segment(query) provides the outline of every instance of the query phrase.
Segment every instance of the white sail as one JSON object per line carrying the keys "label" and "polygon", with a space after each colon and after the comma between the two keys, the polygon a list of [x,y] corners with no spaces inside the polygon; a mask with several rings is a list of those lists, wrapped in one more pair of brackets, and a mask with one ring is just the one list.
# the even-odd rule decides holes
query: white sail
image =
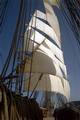
{"label": "white sail", "polygon": [[[32,91],[33,91],[35,87],[35,91],[39,91],[56,92],[56,98],[58,93],[66,98],[66,101],[69,101],[70,93],[69,81],[67,79],[67,75],[66,66],[64,61],[63,52],[61,48],[61,43],[60,32],[59,23],[56,15],[49,3],[44,2],[45,10],[46,12],[44,13],[38,10],[36,10],[31,19],[29,25],[26,30],[25,35],[25,43],[27,39],[27,48],[28,46],[26,53],[27,57],[24,71],[26,74],[25,76],[24,87],[25,90],[28,90],[28,87],[30,87],[29,90]],[[29,31],[31,33],[29,37],[27,36]],[[40,80],[39,80],[41,73],[42,75],[42,76]],[[30,79],[30,86],[28,86],[29,81]],[[63,103],[65,103],[64,99],[63,98]],[[31,78],[30,75],[30,71],[31,73]]]}
{"label": "white sail", "polygon": [[[44,48],[43,50],[45,51],[38,50],[35,52],[34,52],[32,64],[32,70],[31,71],[34,73],[43,73],[55,75],[61,77],[65,77],[66,79],[67,76],[66,69],[65,65],[61,62],[54,56],[50,50],[47,50],[46,53]],[[32,58],[30,58],[26,60],[25,70],[23,71],[28,72],[30,71],[31,62],[30,63],[31,59]]]}
{"label": "white sail", "polygon": [[[54,11],[53,9],[48,3],[44,2],[44,4],[46,12],[47,20],[55,32],[58,38],[59,41],[60,39],[60,32],[59,23],[57,17],[57,16]],[[54,1],[55,0],[53,0],[53,1]]]}
{"label": "white sail", "polygon": [[[29,25],[29,29],[33,28],[34,29],[37,28],[37,30],[36,31],[38,31],[38,30],[41,31],[44,35],[46,37],[46,35],[49,36],[51,39],[54,39],[55,42],[60,47],[60,42],[55,31],[48,25],[47,24],[35,17],[35,15],[33,17]],[[35,20],[36,20],[36,26],[35,26]],[[36,15],[37,15],[37,12]],[[45,35],[45,34],[47,34]]]}
{"label": "white sail", "polygon": [[[63,78],[58,77],[53,75],[47,74],[43,74],[40,80],[39,79],[39,78],[41,74],[39,73],[33,73],[31,74],[30,89],[31,91],[35,88],[35,91],[45,91],[58,93],[58,92],[63,95],[67,97],[68,100],[69,98],[69,90],[70,92],[69,84],[68,80],[67,80]],[[26,79],[24,83],[24,87],[27,91],[28,87],[29,74],[27,74],[26,77]],[[35,85],[37,84],[37,86]],[[34,87],[36,86],[36,88]]]}

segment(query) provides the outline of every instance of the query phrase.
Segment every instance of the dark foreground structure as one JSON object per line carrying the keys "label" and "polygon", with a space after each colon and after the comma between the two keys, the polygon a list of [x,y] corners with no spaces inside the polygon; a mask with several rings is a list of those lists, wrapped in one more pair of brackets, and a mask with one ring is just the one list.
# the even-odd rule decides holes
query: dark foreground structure
{"label": "dark foreground structure", "polygon": [[55,118],[55,120],[80,120],[80,101],[75,101],[70,103],[69,103],[60,108],[55,110],[54,114]]}
{"label": "dark foreground structure", "polygon": [[9,91],[9,89],[7,89],[4,85],[0,85],[0,120],[43,120],[43,117],[41,109],[40,110],[38,103],[34,100],[36,99],[30,99],[26,97],[23,97],[19,95],[17,95]]}

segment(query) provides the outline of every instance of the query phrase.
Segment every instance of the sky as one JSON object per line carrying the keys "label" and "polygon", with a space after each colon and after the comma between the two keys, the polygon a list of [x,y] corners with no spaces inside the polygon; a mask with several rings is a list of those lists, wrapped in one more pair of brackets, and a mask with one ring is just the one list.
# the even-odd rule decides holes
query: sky
{"label": "sky", "polygon": [[14,3],[13,0],[9,0],[11,1],[9,2],[7,10],[5,20],[4,18],[4,23],[2,25],[0,29],[0,54],[2,55],[0,59],[0,70],[1,72],[4,63],[9,51],[10,46],[12,39],[12,38],[14,31],[16,23],[15,25],[15,23],[17,18],[18,10],[18,6],[19,8],[18,4],[18,0],[14,0]]}
{"label": "sky", "polygon": [[[71,32],[71,29],[66,24],[66,19],[65,21],[64,17],[60,11],[56,11],[60,13],[57,17],[59,18],[60,29],[61,31],[62,47],[64,55],[65,62],[67,67],[68,74],[68,78],[70,83],[71,93],[71,100],[80,100],[80,72],[80,49],[78,47],[75,37],[73,36],[73,32]],[[19,0],[9,0],[9,1],[6,17],[0,33],[0,72],[1,72],[3,65],[8,54],[8,50],[9,52],[11,42],[15,27],[15,25],[19,8]],[[65,25],[64,33],[62,30]],[[62,22],[62,18],[63,16],[63,20]]]}
{"label": "sky", "polygon": [[65,18],[62,9],[61,11],[58,9],[54,8],[55,10],[55,12],[57,16],[59,22],[61,37],[62,44],[62,48],[64,56],[64,60],[67,68],[68,75],[68,79],[70,84],[71,94],[71,100],[80,100],[80,95],[79,90],[80,92],[80,85],[79,87],[80,81],[80,72],[79,74],[80,68],[80,54],[79,56],[80,52],[80,48],[78,48],[78,44],[73,32],[71,29],[71,28],[68,24]]}

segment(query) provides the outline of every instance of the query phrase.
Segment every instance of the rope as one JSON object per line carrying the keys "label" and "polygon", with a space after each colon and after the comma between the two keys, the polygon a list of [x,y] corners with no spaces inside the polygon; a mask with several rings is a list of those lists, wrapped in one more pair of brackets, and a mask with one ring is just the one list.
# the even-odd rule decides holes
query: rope
{"label": "rope", "polygon": [[43,77],[43,73],[42,72],[34,88],[33,89],[32,94],[31,92],[30,98],[31,98],[38,84],[42,78]]}
{"label": "rope", "polygon": [[18,30],[19,25],[20,21],[21,14],[22,8],[23,0],[21,0],[20,3],[20,7],[19,14],[16,27],[13,38],[10,50],[7,58],[2,71],[1,76],[3,76],[4,77],[6,73],[9,66],[10,61],[12,56],[13,50],[14,50],[16,41]]}
{"label": "rope", "polygon": [[[34,88],[33,89],[32,94],[31,92],[30,98],[31,98],[36,88],[43,76],[43,74],[42,72]],[[44,43],[46,39],[46,34],[45,37],[43,41],[39,44],[38,45],[35,50],[35,51],[32,52],[36,52],[36,51],[39,47],[40,45]],[[46,22],[47,20],[47,14],[46,16]],[[36,15],[35,17],[37,18]],[[36,27],[35,26],[35,28],[36,28]]]}
{"label": "rope", "polygon": [[[29,29],[28,22],[27,20],[27,24],[28,30],[27,28],[27,34],[25,46],[25,51],[28,51],[30,41],[28,37],[30,36],[31,31],[28,31]],[[32,4],[31,0],[30,1],[29,3],[31,4],[29,5],[30,7],[29,6],[30,10],[27,9],[28,12],[29,10],[29,14],[30,16],[27,15],[27,19],[28,17],[32,17]],[[32,21],[31,26],[33,23]],[[27,48],[27,49],[26,50],[26,48]]]}
{"label": "rope", "polygon": [[[28,94],[27,95],[29,97],[30,82],[31,82],[31,73],[32,73],[32,62],[33,62],[33,53],[32,53],[32,57],[31,57],[30,73],[29,73],[29,82],[28,82]],[[33,42],[32,51],[34,51],[34,42]],[[33,39],[35,41],[35,32],[34,32],[34,38]],[[36,27],[36,19],[35,19],[35,27]],[[37,16],[37,12],[36,12],[36,16]],[[31,35],[31,33],[30,34]],[[32,20],[33,20],[33,19]],[[32,22],[33,22],[33,21]]]}
{"label": "rope", "polygon": [[10,1],[6,0],[4,3],[4,5],[3,2],[1,4],[4,6],[2,6],[1,10],[0,19],[0,27],[1,27],[4,21],[5,15],[7,9],[8,3]]}
{"label": "rope", "polygon": [[[18,28],[17,39],[16,37],[15,47],[13,51],[13,55],[14,53],[13,58],[12,71],[11,73],[13,74],[14,69],[16,60],[18,47],[19,47],[20,37],[22,25],[22,21],[20,20],[19,27]],[[21,14],[22,14],[22,13],[21,12]],[[22,17],[23,17],[23,16],[22,15]],[[12,84],[12,81],[11,82]]]}
{"label": "rope", "polygon": [[[3,57],[1,53],[0,52],[0,56],[1,60],[0,58],[1,64],[2,65],[3,65]],[[3,67],[4,66],[2,66],[2,67]]]}
{"label": "rope", "polygon": [[[31,63],[30,72],[29,80],[28,89],[28,95],[29,93],[30,86],[31,78],[31,74],[32,68],[33,56],[34,53],[35,52],[36,52],[36,51],[43,42],[46,40],[44,39],[41,43],[41,44],[39,44],[37,48],[36,47],[35,51],[34,50],[34,41],[33,42],[32,55]],[[43,74],[42,72],[34,88],[33,89],[32,94],[31,92],[30,98],[31,98],[37,86],[43,75]],[[36,20],[37,16],[37,12],[36,10],[35,21],[35,29],[36,27]],[[34,39],[35,40],[35,32],[34,34]],[[47,21],[47,17],[46,15],[46,19]]]}
{"label": "rope", "polygon": [[[80,6],[79,3],[77,1],[75,2],[75,1],[70,1],[70,0],[69,1],[66,0],[65,3],[68,9],[69,12],[72,20],[71,22],[72,30],[74,32],[77,39],[76,39],[80,47],[80,41],[79,38],[80,38],[80,33],[79,32],[80,31],[80,15],[78,11]],[[75,29],[75,28],[77,28]],[[79,7],[78,7],[79,6]],[[69,18],[69,17],[68,17]],[[73,21],[73,22],[72,21]]]}
{"label": "rope", "polygon": [[[25,28],[26,16],[26,10],[25,1],[24,3],[24,9],[23,22],[23,27],[22,36],[24,36]],[[25,64],[24,63],[23,71],[22,69],[22,74],[20,80],[20,84],[19,91],[21,94],[23,80],[23,76]],[[22,50],[21,55],[21,61],[23,61],[24,57],[24,53],[23,55],[24,49],[24,37],[22,37],[22,48],[21,52]],[[21,68],[20,69],[21,71]]]}

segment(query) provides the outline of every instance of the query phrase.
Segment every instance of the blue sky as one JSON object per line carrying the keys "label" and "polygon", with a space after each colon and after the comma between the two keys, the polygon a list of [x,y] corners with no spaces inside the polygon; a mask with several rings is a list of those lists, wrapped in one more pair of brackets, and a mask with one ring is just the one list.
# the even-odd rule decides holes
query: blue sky
{"label": "blue sky", "polygon": [[61,12],[60,10],[55,8],[55,10],[57,17],[59,21],[60,30],[61,34],[62,46],[64,57],[65,63],[67,67],[68,77],[69,83],[70,81],[71,95],[71,100],[78,100],[80,99],[80,95],[79,90],[80,92],[80,85],[79,87],[80,81],[80,54],[79,56],[80,52],[80,48],[78,48],[78,44],[73,32],[71,29],[71,28],[67,23],[67,21],[66,21],[62,10]]}
{"label": "blue sky", "polygon": [[18,8],[18,0],[13,0],[15,1],[11,0],[10,1],[8,5],[7,13],[5,18],[4,21],[3,25],[1,26],[0,39],[0,54],[2,54],[2,59],[0,59],[0,71],[1,71],[3,66],[2,65],[3,62],[3,65],[8,54],[11,42],[14,30],[15,26],[16,18],[17,18]]}
{"label": "blue sky", "polygon": [[[75,38],[74,37],[72,32],[71,31],[72,36],[68,39],[64,39],[64,37],[68,38],[68,36],[70,33],[70,27],[69,29],[67,25],[66,27],[67,31],[66,29],[65,31],[61,33],[62,43],[62,47],[64,54],[65,62],[67,66],[68,74],[68,78],[70,83],[71,89],[71,100],[80,100],[80,92],[79,94],[80,88],[80,54],[79,56],[80,52],[80,49],[78,49],[78,46]],[[7,57],[11,42],[15,27],[15,25],[17,17],[19,5],[19,0],[9,0],[9,4],[8,6],[6,18],[3,26],[2,26],[3,28],[0,34],[0,54],[1,56],[2,54],[2,58],[0,55],[0,72],[1,72],[3,66],[2,63],[4,63],[6,58]],[[62,21],[60,20],[59,20],[61,28],[62,30],[63,25],[64,25]],[[64,34],[65,32],[65,36]]]}

